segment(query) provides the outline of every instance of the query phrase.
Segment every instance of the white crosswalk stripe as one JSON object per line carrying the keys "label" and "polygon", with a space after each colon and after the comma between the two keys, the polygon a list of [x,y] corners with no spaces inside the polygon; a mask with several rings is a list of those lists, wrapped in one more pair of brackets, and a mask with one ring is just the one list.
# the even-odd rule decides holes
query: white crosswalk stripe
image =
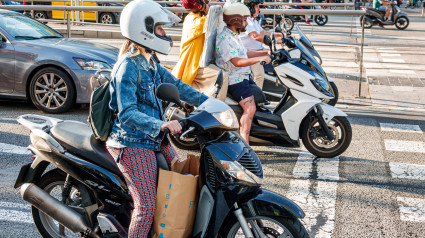
{"label": "white crosswalk stripe", "polygon": [[[316,158],[312,155],[308,153],[301,153],[299,156],[292,174],[297,179],[291,179],[290,188],[288,192],[287,197],[295,202],[302,208],[306,215],[303,221],[310,234],[312,234],[311,228],[315,226],[314,237],[331,237],[335,226],[335,208],[337,192],[337,183],[335,182],[339,180],[338,166],[339,168],[339,157],[329,159],[321,158]],[[309,179],[313,176],[317,176],[317,183],[313,184]]]}
{"label": "white crosswalk stripe", "polygon": [[425,222],[425,199],[416,198],[404,197],[397,197],[397,201],[399,205],[399,207],[400,217],[402,221],[415,222]]}
{"label": "white crosswalk stripe", "polygon": [[391,172],[392,177],[395,178],[406,179],[425,180],[425,165],[417,165],[413,164],[401,163],[390,162],[389,164]]}
{"label": "white crosswalk stripe", "polygon": [[379,123],[382,131],[400,132],[413,133],[422,133],[422,132],[421,128],[417,125],[402,124],[384,123]]}
{"label": "white crosswalk stripe", "polygon": [[406,152],[425,153],[425,143],[423,142],[415,141],[395,140],[389,140],[385,139],[387,140],[384,140],[386,150],[393,151]]}
{"label": "white crosswalk stripe", "polygon": [[33,222],[30,211],[30,206],[26,204],[7,202],[0,201],[0,221],[18,222],[25,223],[33,223]]}
{"label": "white crosswalk stripe", "polygon": [[21,154],[31,154],[31,152],[25,147],[18,146],[10,144],[2,143],[0,143],[0,153],[4,153]]}

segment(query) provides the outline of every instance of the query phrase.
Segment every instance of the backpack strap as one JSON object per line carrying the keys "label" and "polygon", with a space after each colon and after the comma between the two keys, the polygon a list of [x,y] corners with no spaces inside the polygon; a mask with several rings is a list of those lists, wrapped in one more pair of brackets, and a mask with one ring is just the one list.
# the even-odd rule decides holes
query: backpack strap
{"label": "backpack strap", "polygon": [[134,61],[133,57],[129,57],[136,66],[137,67],[138,75],[137,86],[139,86],[141,81],[141,77],[140,73],[139,66],[135,60]]}

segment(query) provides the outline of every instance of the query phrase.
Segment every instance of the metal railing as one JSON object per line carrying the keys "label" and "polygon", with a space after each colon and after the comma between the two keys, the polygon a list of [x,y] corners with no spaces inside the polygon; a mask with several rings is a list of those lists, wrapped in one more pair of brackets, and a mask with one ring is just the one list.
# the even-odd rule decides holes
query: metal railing
{"label": "metal railing", "polygon": [[[121,12],[123,9],[123,7],[106,6],[68,6],[30,5],[0,5],[0,9],[17,10],[31,10],[54,11],[52,10],[66,11],[67,33],[67,37],[70,38],[71,37],[70,28],[70,12],[75,11],[92,11],[115,12]],[[366,12],[363,10],[339,10],[295,9],[262,9],[262,12],[266,14],[273,14],[296,15],[322,15],[357,16],[364,16]],[[363,63],[364,41],[364,19],[363,17],[362,28],[361,46],[360,59],[360,66],[359,89],[359,97],[361,97],[361,85],[363,74]],[[164,7],[173,12],[179,13],[182,12],[187,12],[187,10],[182,7]],[[283,3],[279,5],[283,5]]]}

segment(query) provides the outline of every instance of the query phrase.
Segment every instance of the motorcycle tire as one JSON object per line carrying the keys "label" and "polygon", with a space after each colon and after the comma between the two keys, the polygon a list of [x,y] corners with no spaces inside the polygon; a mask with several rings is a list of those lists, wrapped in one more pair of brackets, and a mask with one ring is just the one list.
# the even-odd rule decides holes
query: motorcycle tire
{"label": "motorcycle tire", "polygon": [[[190,138],[187,140],[181,140],[179,136],[177,135],[169,135],[169,139],[170,139],[173,145],[180,149],[187,150],[199,150],[200,146],[196,138]],[[166,118],[167,122],[168,121],[172,118],[174,111],[174,110],[178,110],[172,102],[165,107],[164,114]]]}
{"label": "motorcycle tire", "polygon": [[[33,206],[31,206],[31,212],[33,219],[35,225],[38,231],[43,238],[57,238],[64,237],[60,234],[59,229],[59,223]],[[42,176],[35,184],[42,189],[60,201],[62,201],[62,194],[63,186],[65,182],[66,175],[61,173],[57,170],[51,170]],[[91,205],[93,200],[88,191],[81,183],[72,186],[71,196],[74,194],[76,198],[84,203],[89,203],[84,205],[86,206]],[[64,228],[65,237],[78,237],[83,235],[79,233],[74,233],[66,228]],[[80,196],[77,195],[79,192]]]}
{"label": "motorcycle tire", "polygon": [[332,105],[330,106],[334,106],[336,105],[338,101],[339,95],[338,89],[335,83],[334,82],[330,82],[331,89],[334,95],[334,98],[328,101],[327,104]]}
{"label": "motorcycle tire", "polygon": [[396,18],[395,24],[396,28],[400,30],[403,30],[407,28],[409,24],[409,21],[407,17],[403,16]]}
{"label": "motorcycle tire", "polygon": [[320,26],[324,26],[328,21],[328,16],[324,15],[316,15],[314,18],[315,23]]}
{"label": "motorcycle tire", "polygon": [[[256,217],[247,217],[248,226],[251,227],[250,223],[260,220],[264,226],[261,228],[266,237],[283,237],[304,238],[308,238],[309,236],[307,231],[301,222],[297,219],[293,219],[285,217],[275,216],[258,216]],[[227,238],[244,237],[240,224],[235,216],[231,219],[229,221],[224,223],[224,225],[219,233],[219,238]]]}
{"label": "motorcycle tire", "polygon": [[[365,29],[369,29],[372,28],[373,24],[366,18],[364,23],[364,27]],[[361,16],[360,19],[360,25],[361,25],[363,24],[363,20],[364,16]]]}
{"label": "motorcycle tire", "polygon": [[[329,129],[334,136],[334,140],[330,141],[324,136],[319,122],[317,118],[311,121],[307,128],[301,136],[302,137],[302,141],[307,150],[314,155],[323,158],[331,158],[337,156],[341,154],[347,149],[351,142],[352,136],[352,129],[350,123],[346,117],[333,117],[329,123],[327,123]],[[307,126],[305,125],[308,120],[304,121],[302,126]]]}
{"label": "motorcycle tire", "polygon": [[[285,29],[288,31],[292,31],[292,30],[294,26],[294,20],[292,16],[285,15],[285,22],[286,27]],[[284,26],[283,21],[281,21],[282,23],[281,28],[284,29]]]}

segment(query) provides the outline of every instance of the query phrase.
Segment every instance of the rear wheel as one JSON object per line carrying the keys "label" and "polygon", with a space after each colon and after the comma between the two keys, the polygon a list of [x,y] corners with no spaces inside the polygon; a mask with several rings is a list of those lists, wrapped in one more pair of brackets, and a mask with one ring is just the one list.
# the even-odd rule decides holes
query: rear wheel
{"label": "rear wheel", "polygon": [[34,18],[37,19],[47,19],[48,17],[46,12],[39,11],[35,11],[37,12],[34,12]]}
{"label": "rear wheel", "polygon": [[105,24],[115,24],[116,22],[115,18],[113,14],[109,12],[105,12],[107,13],[101,13],[99,17],[99,19],[100,23]]}
{"label": "rear wheel", "polygon": [[334,137],[334,140],[330,140],[325,136],[320,124],[317,118],[312,121],[302,136],[302,141],[307,150],[314,155],[320,157],[325,158],[329,158],[337,156],[343,153],[347,149],[351,142],[352,136],[352,129],[350,123],[346,117],[333,117],[327,125]]}
{"label": "rear wheel", "polygon": [[[285,25],[282,24],[281,28],[284,29],[291,31],[293,29],[294,25],[294,18],[293,20],[292,16],[285,15],[284,20],[285,18]],[[283,24],[283,21],[282,22]]]}
{"label": "rear wheel", "polygon": [[367,18],[364,20],[364,24],[363,21],[364,16],[361,16],[360,19],[360,25],[365,24],[363,25],[365,29],[369,29],[372,28],[373,25],[372,22],[370,22]]}
{"label": "rear wheel", "polygon": [[[265,237],[280,238],[308,238],[309,236],[305,228],[298,219],[294,219],[282,217],[274,216],[259,216],[255,217],[246,218],[248,225],[253,232],[255,238],[260,237],[261,236],[256,235],[252,228],[254,226],[258,226],[265,236]],[[245,236],[237,219],[235,217],[226,223],[219,233],[219,238],[241,238],[245,237]]]}
{"label": "rear wheel", "polygon": [[317,25],[321,26],[325,25],[328,21],[328,17],[325,15],[317,15],[314,17],[314,21],[315,21]]}
{"label": "rear wheel", "polygon": [[409,21],[407,17],[403,16],[399,17],[398,17],[395,22],[395,26],[400,30],[403,30],[407,28],[409,24]]}
{"label": "rear wheel", "polygon": [[[80,233],[75,233],[59,224],[56,220],[53,219],[33,206],[31,206],[31,211],[34,223],[41,236],[45,238],[74,237],[78,238],[83,235]],[[62,192],[64,188],[65,179],[65,175],[60,173],[56,170],[52,170],[47,173],[40,178],[36,185],[58,200],[62,202]],[[81,185],[73,186],[72,187],[70,195],[69,205],[76,206],[80,206],[84,203],[86,203],[85,206],[90,205],[91,201],[90,195],[88,193],[87,189]]]}

